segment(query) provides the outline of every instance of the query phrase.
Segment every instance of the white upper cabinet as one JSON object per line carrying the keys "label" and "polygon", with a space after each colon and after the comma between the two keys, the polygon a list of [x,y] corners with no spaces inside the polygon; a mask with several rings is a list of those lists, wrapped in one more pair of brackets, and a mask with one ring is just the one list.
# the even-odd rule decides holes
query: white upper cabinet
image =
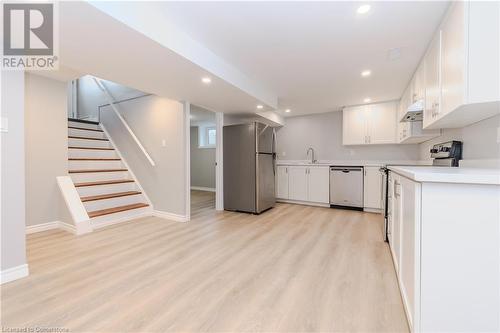
{"label": "white upper cabinet", "polygon": [[355,107],[343,108],[343,145],[357,145],[366,144],[366,139],[367,131],[366,124],[367,126],[366,117],[366,106],[359,106]]}
{"label": "white upper cabinet", "polygon": [[356,107],[352,107],[344,108],[343,113],[343,145],[386,144],[392,144],[397,143],[397,138],[396,134],[397,128],[396,118],[397,110],[397,102],[389,102],[385,103],[379,103]]}
{"label": "white upper cabinet", "polygon": [[425,57],[426,112],[424,114],[424,128],[456,128],[465,126],[500,113],[500,31],[499,27],[500,17],[500,2],[457,1],[452,3]]}
{"label": "white upper cabinet", "polygon": [[425,97],[425,78],[424,65],[422,62],[417,69],[412,80],[411,89],[411,95],[410,104],[412,104],[419,100],[423,100]]}
{"label": "white upper cabinet", "polygon": [[396,126],[397,102],[390,102],[386,103],[372,104],[367,111],[368,144],[391,144],[396,143],[396,133],[397,129]]}
{"label": "white upper cabinet", "polygon": [[424,58],[425,78],[425,105],[424,112],[423,127],[426,127],[435,120],[440,111],[441,95],[440,73],[441,63],[441,31],[439,30],[435,37],[434,37]]}

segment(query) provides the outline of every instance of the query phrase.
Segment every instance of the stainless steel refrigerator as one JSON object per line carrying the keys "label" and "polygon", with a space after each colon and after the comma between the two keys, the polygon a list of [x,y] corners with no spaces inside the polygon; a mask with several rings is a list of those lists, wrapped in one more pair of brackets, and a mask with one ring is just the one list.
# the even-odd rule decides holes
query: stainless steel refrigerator
{"label": "stainless steel refrigerator", "polygon": [[223,126],[223,162],[224,184],[224,210],[247,212],[259,214],[275,205],[275,132],[273,128],[261,123],[256,122],[249,124]]}

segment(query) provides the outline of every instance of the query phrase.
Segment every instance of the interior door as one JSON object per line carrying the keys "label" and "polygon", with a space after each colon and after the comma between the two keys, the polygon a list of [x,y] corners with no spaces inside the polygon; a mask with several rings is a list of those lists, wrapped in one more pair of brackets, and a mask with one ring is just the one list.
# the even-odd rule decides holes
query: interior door
{"label": "interior door", "polygon": [[290,166],[289,169],[289,199],[292,200],[303,201],[307,201],[307,186],[308,188],[307,179],[307,167],[297,166]]}

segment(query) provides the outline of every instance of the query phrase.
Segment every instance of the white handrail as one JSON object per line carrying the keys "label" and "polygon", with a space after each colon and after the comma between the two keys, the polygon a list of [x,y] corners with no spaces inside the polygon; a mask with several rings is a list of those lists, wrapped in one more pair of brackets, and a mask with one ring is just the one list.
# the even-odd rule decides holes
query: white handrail
{"label": "white handrail", "polygon": [[94,77],[93,79],[98,86],[103,92],[109,104],[113,110],[116,115],[120,120],[134,140],[146,157],[152,166],[156,166],[154,161],[141,143],[128,124],[119,112],[115,106],[115,102],[107,89],[98,79]]}

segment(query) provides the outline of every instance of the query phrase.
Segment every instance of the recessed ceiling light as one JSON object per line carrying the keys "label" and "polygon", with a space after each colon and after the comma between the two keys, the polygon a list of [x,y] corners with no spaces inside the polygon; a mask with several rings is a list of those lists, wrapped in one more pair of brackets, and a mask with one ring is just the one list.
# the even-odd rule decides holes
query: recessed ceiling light
{"label": "recessed ceiling light", "polygon": [[367,77],[371,75],[371,71],[369,70],[365,70],[361,72],[361,76],[363,77]]}
{"label": "recessed ceiling light", "polygon": [[207,84],[211,83],[211,78],[209,77],[204,77],[200,80],[204,83]]}
{"label": "recessed ceiling light", "polygon": [[365,98],[364,101],[364,103],[368,103],[372,101],[371,100],[370,98]]}
{"label": "recessed ceiling light", "polygon": [[371,7],[370,5],[366,4],[364,5],[360,5],[362,6],[358,7],[357,12],[359,14],[365,14],[370,11]]}
{"label": "recessed ceiling light", "polygon": [[286,113],[290,113],[291,111],[291,109],[286,109],[285,111]]}
{"label": "recessed ceiling light", "polygon": [[263,105],[257,105],[257,109],[263,109]]}

